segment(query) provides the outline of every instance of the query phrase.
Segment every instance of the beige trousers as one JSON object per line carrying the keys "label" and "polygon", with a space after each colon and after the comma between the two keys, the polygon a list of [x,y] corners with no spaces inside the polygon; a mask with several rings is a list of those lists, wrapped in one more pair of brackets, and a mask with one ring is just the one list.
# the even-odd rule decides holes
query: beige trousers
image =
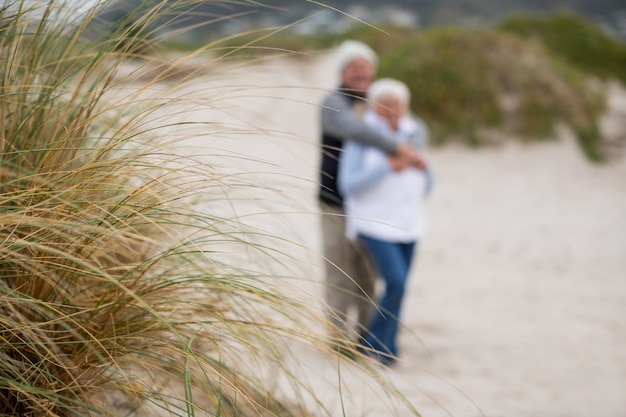
{"label": "beige trousers", "polygon": [[364,248],[360,243],[350,241],[345,235],[345,218],[343,210],[339,208],[322,204],[322,238],[325,261],[326,287],[326,300],[331,328],[330,333],[331,339],[335,344],[343,341],[356,342],[367,329],[374,306],[376,274],[368,258]]}

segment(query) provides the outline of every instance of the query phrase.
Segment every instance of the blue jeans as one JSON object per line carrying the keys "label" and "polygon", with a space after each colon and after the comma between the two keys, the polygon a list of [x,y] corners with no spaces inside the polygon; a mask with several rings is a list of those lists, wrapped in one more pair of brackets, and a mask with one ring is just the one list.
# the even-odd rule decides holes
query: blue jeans
{"label": "blue jeans", "polygon": [[377,309],[374,313],[366,336],[363,343],[367,349],[373,349],[383,363],[391,364],[398,355],[397,339],[402,302],[414,253],[416,242],[402,243],[384,241],[365,236],[361,236],[368,253],[385,282],[385,291],[377,302]]}

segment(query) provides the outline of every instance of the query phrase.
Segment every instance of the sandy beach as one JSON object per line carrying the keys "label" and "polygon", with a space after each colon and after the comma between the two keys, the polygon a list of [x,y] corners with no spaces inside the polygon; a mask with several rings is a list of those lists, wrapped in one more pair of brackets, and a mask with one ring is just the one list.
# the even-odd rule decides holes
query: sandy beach
{"label": "sandy beach", "polygon": [[[426,238],[421,242],[403,313],[404,328],[401,336],[402,366],[382,372],[404,393],[409,405],[376,394],[376,383],[366,381],[347,365],[341,366],[343,403],[337,390],[337,360],[303,346],[298,354],[303,375],[330,410],[350,416],[409,416],[411,404],[425,417],[453,416],[464,417],[621,417],[626,416],[626,161],[623,157],[601,166],[586,161],[573,138],[565,132],[559,140],[530,145],[513,142],[477,150],[456,143],[427,151],[436,175],[435,189],[428,203],[429,228]],[[217,133],[208,139],[188,139],[189,148],[231,172],[240,172],[258,186],[272,188],[271,197],[253,208],[242,205],[236,210],[247,222],[295,244],[291,254],[300,259],[287,268],[301,275],[305,270],[311,287],[301,287],[304,298],[309,295],[313,303],[320,299],[322,276],[316,195],[318,160],[318,102],[336,82],[332,56],[277,60],[242,68],[228,75],[242,87],[234,90],[224,78],[210,77],[193,85],[196,95],[222,91],[214,108],[203,107],[179,116],[180,120],[214,121],[243,127],[240,132]],[[253,126],[258,130],[248,133],[244,126]]]}

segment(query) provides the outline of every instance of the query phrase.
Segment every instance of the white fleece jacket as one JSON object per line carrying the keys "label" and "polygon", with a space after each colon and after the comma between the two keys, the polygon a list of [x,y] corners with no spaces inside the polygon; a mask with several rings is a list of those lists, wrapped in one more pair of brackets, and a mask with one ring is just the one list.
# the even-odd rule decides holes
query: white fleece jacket
{"label": "white fleece jacket", "polygon": [[[338,178],[339,188],[343,195],[346,213],[346,235],[353,240],[359,235],[363,235],[381,240],[397,242],[409,242],[419,240],[426,230],[426,218],[424,208],[424,200],[431,186],[431,173],[412,168],[408,168],[400,172],[393,172],[385,154],[376,148],[353,141],[347,141],[340,158]],[[398,131],[393,132],[384,120],[373,111],[369,109],[364,116],[366,123],[382,133],[393,134],[398,142],[409,142],[423,148],[426,142],[428,134],[424,125],[417,119],[407,116],[400,119]]]}

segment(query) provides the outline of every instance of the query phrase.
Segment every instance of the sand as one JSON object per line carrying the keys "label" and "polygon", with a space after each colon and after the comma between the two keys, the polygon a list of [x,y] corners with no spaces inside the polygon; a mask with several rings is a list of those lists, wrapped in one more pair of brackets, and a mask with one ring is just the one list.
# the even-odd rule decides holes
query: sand
{"label": "sand", "polygon": [[[430,224],[427,236],[423,239],[411,277],[403,317],[404,328],[401,335],[402,363],[397,369],[382,370],[423,416],[552,417],[626,417],[626,159],[621,157],[604,166],[588,163],[567,131],[558,140],[530,145],[513,142],[479,150],[457,145],[429,149],[428,154],[436,175],[435,189],[427,205]],[[253,213],[246,221],[294,243],[293,254],[299,257],[292,270],[298,274],[305,270],[311,283],[323,283],[316,198],[318,158],[318,102],[336,83],[331,55],[296,60],[281,59],[228,72],[241,88],[234,92],[229,80],[212,77],[196,82],[194,92],[217,95],[215,108],[201,107],[179,119],[236,123],[239,127],[252,126],[257,130],[190,139],[195,151],[233,172],[246,172],[251,183],[272,188],[271,197],[253,209],[242,204],[237,213]],[[334,415],[361,416],[408,416],[410,407],[376,394],[376,383],[363,378],[359,373],[316,350],[295,347],[303,374]],[[321,285],[302,286],[302,291],[318,301]],[[341,370],[343,405],[336,388]]]}

